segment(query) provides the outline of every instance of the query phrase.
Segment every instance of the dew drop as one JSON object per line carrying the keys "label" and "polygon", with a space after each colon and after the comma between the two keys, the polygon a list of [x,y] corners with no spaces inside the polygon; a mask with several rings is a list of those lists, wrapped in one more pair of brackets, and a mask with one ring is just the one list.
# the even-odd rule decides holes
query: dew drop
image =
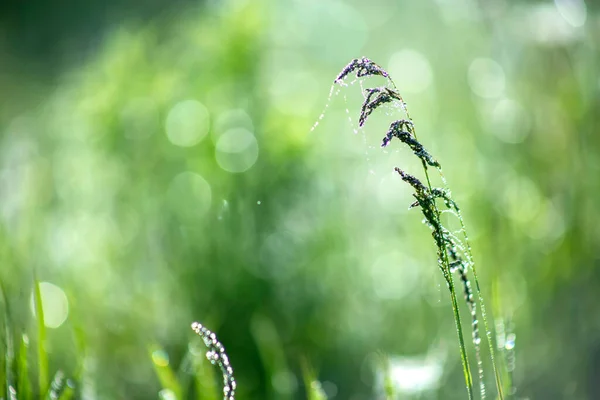
{"label": "dew drop", "polygon": [[[68,316],[69,312],[69,305],[67,297],[64,291],[59,287],[48,282],[40,282],[39,285],[42,304],[42,308],[44,316],[44,323],[46,327],[53,328],[58,328],[64,323]],[[32,292],[30,303],[31,311],[35,315],[34,295]]]}
{"label": "dew drop", "polygon": [[314,124],[310,130],[311,132],[315,130],[318,126],[320,122],[324,117],[328,108],[329,108],[331,102],[333,97],[335,97],[340,93],[340,89],[335,90],[333,90],[337,88],[335,82],[331,87],[329,93],[327,101],[322,112],[319,116],[317,120]]}
{"label": "dew drop", "polygon": [[201,141],[206,135],[209,129],[209,112],[203,104],[196,100],[185,100],[178,103],[169,111],[165,124],[165,128],[168,139],[173,144],[182,147],[190,147],[195,145]]}
{"label": "dew drop", "polygon": [[506,339],[505,346],[504,346],[506,350],[513,350],[515,346],[515,343],[516,335],[511,333],[512,334],[507,335]]}

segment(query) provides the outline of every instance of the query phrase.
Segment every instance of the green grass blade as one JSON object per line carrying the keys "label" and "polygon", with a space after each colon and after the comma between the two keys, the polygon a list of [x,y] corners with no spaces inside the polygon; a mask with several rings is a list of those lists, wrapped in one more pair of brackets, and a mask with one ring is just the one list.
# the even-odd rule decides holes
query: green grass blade
{"label": "green grass blade", "polygon": [[16,394],[17,396],[14,380],[15,355],[14,346],[14,338],[11,323],[10,311],[6,294],[5,288],[0,281],[0,290],[2,294],[2,298],[4,307],[4,336],[5,354],[2,360],[3,364],[2,373],[3,373],[2,382],[2,394],[3,392],[8,400],[16,400]]}
{"label": "green grass blade", "polygon": [[455,323],[459,340],[460,349],[462,366],[469,397],[470,400],[474,399],[473,392],[473,381],[469,363],[468,360],[462,327],[454,283],[452,275],[449,272],[449,283],[451,295],[452,308],[453,308]]}
{"label": "green grass blade", "polygon": [[396,396],[394,384],[391,374],[391,367],[390,362],[386,354],[381,353],[379,358],[383,374],[383,385],[384,395],[386,400],[393,400]]}
{"label": "green grass blade", "polygon": [[63,391],[58,398],[58,400],[70,400],[74,395],[75,391],[75,387],[72,381],[68,379],[66,382],[65,386]]}
{"label": "green grass blade", "polygon": [[[207,350],[205,344],[200,336],[195,336],[188,346],[188,352],[192,369],[194,373],[194,384],[196,391],[196,400],[218,400],[224,396],[217,380],[217,376],[215,368],[209,362],[206,357]],[[220,325],[212,316],[205,318],[214,326]]]}
{"label": "green grass blade", "polygon": [[64,389],[58,398],[58,400],[70,400],[75,394],[76,384],[82,381],[82,378],[84,370],[84,361],[86,357],[86,342],[84,334],[82,329],[77,328],[73,328],[72,332],[75,340],[78,357],[78,365],[75,371],[73,379],[67,379],[64,386]]}
{"label": "green grass blade", "polygon": [[[3,357],[0,357],[0,395],[4,396],[2,395],[7,392],[6,391],[7,385],[7,374],[6,365],[5,361]],[[3,344],[3,348],[0,350],[6,351],[4,347],[5,347],[5,344],[3,340],[2,346]]]}
{"label": "green grass blade", "polygon": [[218,366],[221,372],[223,380],[222,392],[226,399],[233,400],[237,389],[237,384],[233,374],[233,370],[224,346],[217,338],[215,333],[198,322],[193,322],[191,325],[192,330],[201,338],[207,348],[206,357],[210,362],[212,364]]}
{"label": "green grass blade", "polygon": [[498,395],[500,400],[504,400],[503,390],[503,386],[495,354],[494,344],[493,343],[492,334],[488,324],[487,315],[484,302],[483,297],[481,293],[478,279],[475,266],[472,264],[472,269],[474,278],[477,295],[479,300],[484,327],[489,348],[491,361],[495,379]]}
{"label": "green grass blade", "polygon": [[65,374],[60,370],[58,370],[53,377],[52,382],[46,393],[45,398],[47,400],[53,400],[58,398],[63,390],[65,386]]}
{"label": "green grass blade", "polygon": [[316,375],[313,368],[312,368],[307,360],[303,359],[301,363],[303,379],[307,396],[307,400],[327,400],[326,394],[324,392],[321,386],[321,383],[316,379]]}
{"label": "green grass blade", "polygon": [[[447,272],[447,279],[450,291],[455,323],[459,340],[462,366],[468,393],[469,399],[473,400],[473,381],[470,366],[467,355],[459,309],[451,270],[448,256],[446,248],[438,246],[438,249],[441,253],[441,260],[444,268]],[[432,186],[427,165],[424,159],[420,159],[429,191],[432,191]],[[432,207],[439,226],[441,227],[440,212],[434,201]],[[403,105],[403,109],[409,121],[412,121],[404,100],[400,98]],[[416,130],[413,125],[413,133],[415,140],[418,140]],[[441,172],[441,167],[438,165],[437,169],[441,176],[444,182],[445,181]],[[397,88],[392,79],[388,77],[394,88]]]}
{"label": "green grass blade", "polygon": [[5,360],[6,398],[10,400],[14,399],[16,400],[16,391],[14,379],[15,354],[14,351],[13,334],[10,326],[8,322],[5,325],[5,337],[6,345]]}
{"label": "green grass blade", "polygon": [[156,345],[149,346],[149,354],[157,376],[163,389],[169,391],[174,395],[176,399],[183,399],[181,386],[174,371],[170,366],[168,355],[160,346]]}
{"label": "green grass blade", "polygon": [[[81,382],[84,369],[83,366],[83,357],[82,357],[79,365],[74,375],[74,379],[67,379],[65,382],[64,389],[58,398],[58,400],[69,400],[73,397],[75,393],[76,383]],[[83,352],[79,353],[83,355]]]}
{"label": "green grass blade", "polygon": [[[4,358],[0,357],[0,394],[2,394],[6,393],[6,386],[7,388],[6,381],[6,367],[5,363]],[[6,343],[2,342],[3,347],[1,350],[5,351],[4,344]]]}
{"label": "green grass blade", "polygon": [[[3,283],[0,279],[0,290],[2,302],[3,320],[3,326],[0,332],[4,332],[4,335],[0,337],[2,340],[2,344],[4,348],[1,350],[8,354],[8,341],[7,334],[10,330],[9,328],[10,322],[9,324],[10,319],[8,305],[5,288]],[[6,362],[6,357],[0,357],[0,396],[4,396],[8,391],[9,370],[9,366]]]}
{"label": "green grass blade", "polygon": [[490,355],[499,400],[504,400],[503,390],[503,386],[499,368],[498,368],[492,336],[489,326],[485,304],[481,291],[475,264],[473,260],[470,242],[466,231],[466,227],[460,210],[457,210],[458,219],[462,230],[467,252],[469,258],[475,284],[475,288],[480,305],[481,313]]}
{"label": "green grass blade", "polygon": [[183,398],[187,398],[191,380],[193,376],[190,374],[193,368],[192,361],[192,356],[190,352],[188,346],[188,350],[185,354],[184,357],[180,363],[178,368],[175,374],[177,381],[179,382],[182,389]]}
{"label": "green grass blade", "polygon": [[18,382],[17,387],[19,395],[19,400],[29,400],[31,397],[31,383],[29,379],[29,367],[28,362],[29,342],[29,338],[24,333],[21,338],[19,350],[18,363]]}
{"label": "green grass blade", "polygon": [[[289,373],[289,368],[286,360],[284,348],[278,332],[272,320],[261,314],[255,314],[252,319],[251,324],[251,334],[257,346],[258,351],[266,372],[268,376],[272,378],[281,373]],[[292,399],[291,393],[287,393],[275,392],[270,384],[270,398],[275,398],[279,400]]]}
{"label": "green grass blade", "polygon": [[46,331],[43,308],[40,285],[38,279],[34,275],[34,307],[37,325],[37,345],[38,367],[38,376],[39,392],[41,397],[47,392],[49,383],[49,375],[48,360],[46,350]]}

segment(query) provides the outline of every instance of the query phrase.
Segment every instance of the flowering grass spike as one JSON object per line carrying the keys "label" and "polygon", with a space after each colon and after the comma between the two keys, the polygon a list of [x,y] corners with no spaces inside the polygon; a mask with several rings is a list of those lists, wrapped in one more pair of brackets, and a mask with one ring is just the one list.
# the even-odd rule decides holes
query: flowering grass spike
{"label": "flowering grass spike", "polygon": [[[346,86],[344,80],[353,73],[357,79],[372,76],[378,76],[386,79],[386,85],[363,89],[364,100],[359,117],[359,126],[363,127],[369,117],[375,110],[384,105],[396,106],[406,117],[392,122],[382,141],[381,147],[387,147],[394,138],[408,146],[421,161],[425,179],[424,181],[398,168],[394,168],[401,178],[413,188],[415,201],[408,208],[420,208],[424,218],[424,223],[430,228],[437,250],[438,264],[449,289],[458,336],[464,376],[469,398],[473,399],[473,380],[465,343],[453,275],[457,274],[461,282],[463,294],[471,316],[472,341],[475,351],[481,400],[486,397],[486,392],[483,365],[480,348],[481,339],[479,331],[478,306],[484,323],[499,399],[503,399],[502,386],[496,364],[491,335],[470,246],[463,219],[459,207],[452,198],[442,171],[441,165],[425,148],[418,140],[414,124],[408,112],[407,106],[390,76],[384,69],[366,57],[351,61],[340,73],[333,83]],[[456,231],[448,230],[442,223],[442,214],[454,215],[460,223],[460,229]],[[429,170],[430,166],[436,170],[442,182],[442,187],[432,186]],[[470,272],[474,278],[476,298],[469,277]]]}
{"label": "flowering grass spike", "polygon": [[217,340],[216,335],[201,324],[195,321],[191,326],[195,333],[199,335],[203,340],[208,350],[206,354],[207,359],[214,365],[218,365],[223,375],[223,388],[224,400],[234,400],[235,396],[236,382],[233,376],[233,370],[229,362],[229,358],[225,352],[224,346]]}

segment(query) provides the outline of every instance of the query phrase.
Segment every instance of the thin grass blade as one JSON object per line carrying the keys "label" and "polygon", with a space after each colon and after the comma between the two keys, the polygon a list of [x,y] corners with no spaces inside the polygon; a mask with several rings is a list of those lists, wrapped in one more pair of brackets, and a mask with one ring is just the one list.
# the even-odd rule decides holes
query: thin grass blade
{"label": "thin grass blade", "polygon": [[41,396],[46,393],[47,393],[49,385],[49,376],[48,359],[46,351],[46,331],[40,285],[38,279],[34,275],[34,307],[37,325],[37,336],[38,376],[39,392]]}
{"label": "thin grass blade", "polygon": [[[251,333],[256,344],[261,359],[268,376],[273,377],[282,374],[288,374],[290,369],[287,364],[283,345],[273,321],[265,316],[259,314],[255,314],[252,319],[251,324]],[[292,394],[284,394],[271,391],[271,398],[276,398],[280,400],[292,399]]]}
{"label": "thin grass blade", "polygon": [[175,373],[176,378],[179,383],[181,387],[182,393],[183,398],[188,398],[188,394],[190,386],[191,381],[193,377],[193,373],[192,356],[188,346],[188,350],[185,354],[184,357]]}
{"label": "thin grass blade", "polygon": [[65,383],[64,389],[60,395],[57,400],[68,400],[72,399],[75,393],[75,386],[74,382],[69,379],[67,379]]}
{"label": "thin grass blade", "polygon": [[17,387],[19,395],[19,400],[29,400],[31,397],[31,383],[29,379],[29,366],[28,362],[29,344],[29,339],[27,335],[23,334],[21,338],[19,349],[18,364],[18,382]]}
{"label": "thin grass blade", "polygon": [[468,361],[466,349],[458,305],[455,288],[453,282],[452,275],[449,273],[450,281],[450,285],[451,299],[454,316],[459,342],[463,372],[468,393],[469,399],[474,400],[473,389],[473,381],[469,362]]}
{"label": "thin grass blade", "polygon": [[6,398],[10,400],[16,400],[16,388],[14,380],[15,355],[13,337],[13,333],[10,325],[8,321],[5,324],[5,340],[6,344],[5,361],[5,378]]}
{"label": "thin grass blade", "polygon": [[303,359],[301,363],[303,379],[307,396],[307,400],[327,400],[327,397],[325,393],[322,388],[321,383],[317,380],[315,371],[314,370],[306,359]]}
{"label": "thin grass blade", "polygon": [[58,398],[62,392],[66,382],[65,375],[60,369],[55,374],[49,387],[44,398],[47,400],[54,400]]}
{"label": "thin grass blade", "polygon": [[383,373],[383,385],[384,395],[386,400],[392,400],[396,398],[396,393],[391,373],[391,368],[389,359],[386,354],[381,353],[379,358],[380,360],[380,366]]}
{"label": "thin grass blade", "polygon": [[[7,332],[9,332],[10,318],[8,305],[5,288],[3,283],[0,279],[0,291],[2,302],[2,317],[3,324],[2,329],[0,332],[4,332],[4,335],[0,336],[0,338],[2,341],[2,349],[5,353],[9,353],[8,352]],[[6,357],[0,357],[0,396],[4,396],[8,392],[9,384],[9,366],[6,362]]]}
{"label": "thin grass blade", "polygon": [[155,344],[149,347],[149,354],[155,371],[163,390],[170,392],[176,399],[183,399],[181,386],[173,370],[170,365],[168,354],[159,346]]}

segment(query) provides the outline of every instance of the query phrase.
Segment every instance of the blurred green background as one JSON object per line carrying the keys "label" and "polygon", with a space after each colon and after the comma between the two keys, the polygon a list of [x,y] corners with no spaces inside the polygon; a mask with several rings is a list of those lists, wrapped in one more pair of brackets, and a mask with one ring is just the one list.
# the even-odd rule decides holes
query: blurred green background
{"label": "blurred green background", "polygon": [[[361,98],[359,85],[352,85],[327,102],[332,80],[350,59],[366,55],[390,71],[410,108],[422,141],[439,160],[464,214],[492,322],[516,337],[514,381],[519,399],[600,399],[600,118],[600,10],[597,4],[580,0],[531,1],[437,0],[409,1],[265,0],[44,2],[10,0],[0,5],[0,271],[16,330],[36,332],[30,305],[34,270],[42,283],[51,371],[62,370],[70,377],[83,367],[77,397],[87,399],[157,399],[162,388],[152,365],[169,365],[184,378],[193,375],[187,363],[197,341],[189,327],[195,319],[217,332],[229,354],[239,386],[238,399],[305,399],[301,369],[302,359],[312,366],[328,398],[358,400],[384,398],[380,354],[388,355],[399,399],[466,399],[450,301],[435,259],[435,248],[417,210],[408,210],[411,189],[392,172],[395,165],[419,175],[418,162],[397,142],[384,151],[378,147],[390,121],[401,116],[377,112],[364,130],[354,134]],[[327,103],[326,113],[315,131],[310,130]],[[493,380],[488,368],[488,391],[493,399]]]}

